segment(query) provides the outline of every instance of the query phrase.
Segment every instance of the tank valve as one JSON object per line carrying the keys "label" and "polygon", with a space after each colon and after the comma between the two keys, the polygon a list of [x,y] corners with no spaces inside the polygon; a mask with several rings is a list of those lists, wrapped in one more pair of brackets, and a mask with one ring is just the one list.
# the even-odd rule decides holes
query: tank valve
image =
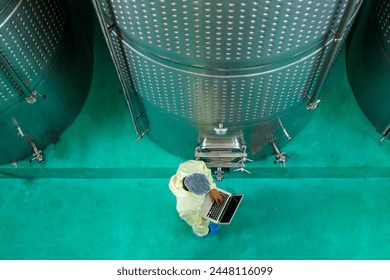
{"label": "tank valve", "polygon": [[37,90],[34,90],[30,92],[30,96],[26,97],[26,101],[27,103],[32,104],[36,102],[38,97],[39,96],[43,98],[41,99],[46,99],[47,96],[39,93],[38,94]]}
{"label": "tank valve", "polygon": [[274,165],[275,164],[280,163],[282,167],[286,167],[286,162],[289,157],[285,152],[280,151],[278,147],[276,145],[275,141],[273,141],[272,144],[274,151],[273,155],[275,155]]}
{"label": "tank valve", "polygon": [[317,99],[313,101],[309,101],[306,107],[306,109],[310,110],[314,110],[314,109],[318,108],[319,105],[321,101],[320,99]]}
{"label": "tank valve", "polygon": [[241,172],[245,172],[249,174],[251,174],[251,172],[246,169],[245,168],[245,162],[252,162],[254,161],[250,159],[244,156],[245,157],[243,157],[236,163],[239,163],[241,166],[238,168],[234,170],[234,172],[241,171]]}
{"label": "tank valve", "polygon": [[224,170],[223,172],[222,167],[217,167],[214,173],[215,177],[216,177],[217,181],[221,182],[224,177]]}
{"label": "tank valve", "polygon": [[234,172],[241,171],[241,172],[245,172],[249,174],[251,174],[251,172],[247,170],[243,167],[241,167],[239,168],[234,170]]}
{"label": "tank valve", "polygon": [[31,162],[34,160],[38,160],[38,162],[43,163],[44,161],[44,155],[42,151],[38,149],[38,148],[35,144],[34,142],[30,142],[31,145],[33,150],[33,158],[28,161]]}
{"label": "tank valve", "polygon": [[227,134],[227,130],[229,129],[225,128],[224,127],[222,123],[220,123],[218,127],[219,128],[214,128],[214,131],[216,135],[225,135]]}

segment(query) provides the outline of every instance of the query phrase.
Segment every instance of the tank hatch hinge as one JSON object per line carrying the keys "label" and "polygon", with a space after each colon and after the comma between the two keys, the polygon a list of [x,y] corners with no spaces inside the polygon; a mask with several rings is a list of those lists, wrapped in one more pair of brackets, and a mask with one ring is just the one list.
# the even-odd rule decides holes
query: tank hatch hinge
{"label": "tank hatch hinge", "polygon": [[228,139],[214,139],[204,138],[202,142],[195,148],[195,158],[198,160],[203,160],[206,164],[206,166],[214,170],[214,174],[217,180],[221,182],[224,177],[224,174],[226,170],[234,169],[234,171],[241,171],[250,174],[250,173],[245,167],[246,162],[252,162],[252,160],[248,159],[246,149],[246,145],[241,143],[236,137]]}

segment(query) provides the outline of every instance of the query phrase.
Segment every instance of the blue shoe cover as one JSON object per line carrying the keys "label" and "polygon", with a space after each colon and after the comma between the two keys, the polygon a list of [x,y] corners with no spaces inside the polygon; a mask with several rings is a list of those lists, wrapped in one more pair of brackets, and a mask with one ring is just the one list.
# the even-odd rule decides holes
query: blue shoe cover
{"label": "blue shoe cover", "polygon": [[221,226],[217,224],[210,224],[209,227],[210,231],[206,236],[206,237],[211,236],[213,236],[217,234],[221,228]]}
{"label": "blue shoe cover", "polygon": [[203,238],[210,237],[216,235],[216,233],[220,230],[221,226],[216,224],[210,224],[209,227],[209,233],[207,235],[203,236],[198,236],[193,230],[192,233],[196,238]]}

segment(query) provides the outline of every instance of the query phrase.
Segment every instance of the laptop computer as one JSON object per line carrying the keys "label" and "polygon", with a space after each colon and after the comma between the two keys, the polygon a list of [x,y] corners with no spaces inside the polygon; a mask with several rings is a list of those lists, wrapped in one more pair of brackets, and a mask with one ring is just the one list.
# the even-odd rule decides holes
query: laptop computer
{"label": "laptop computer", "polygon": [[221,194],[223,198],[223,202],[221,204],[213,203],[208,193],[206,196],[205,201],[202,207],[200,214],[203,218],[208,219],[213,222],[219,224],[230,224],[241,202],[244,195],[242,194],[232,194],[226,191],[221,189],[217,189]]}

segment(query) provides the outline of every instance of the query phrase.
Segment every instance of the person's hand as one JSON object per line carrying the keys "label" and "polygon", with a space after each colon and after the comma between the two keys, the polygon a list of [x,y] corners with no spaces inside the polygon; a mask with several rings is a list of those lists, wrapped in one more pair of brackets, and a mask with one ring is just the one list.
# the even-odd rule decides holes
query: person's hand
{"label": "person's hand", "polygon": [[223,198],[219,191],[216,189],[211,189],[209,192],[210,197],[212,201],[218,203],[216,204],[220,204],[223,200]]}

